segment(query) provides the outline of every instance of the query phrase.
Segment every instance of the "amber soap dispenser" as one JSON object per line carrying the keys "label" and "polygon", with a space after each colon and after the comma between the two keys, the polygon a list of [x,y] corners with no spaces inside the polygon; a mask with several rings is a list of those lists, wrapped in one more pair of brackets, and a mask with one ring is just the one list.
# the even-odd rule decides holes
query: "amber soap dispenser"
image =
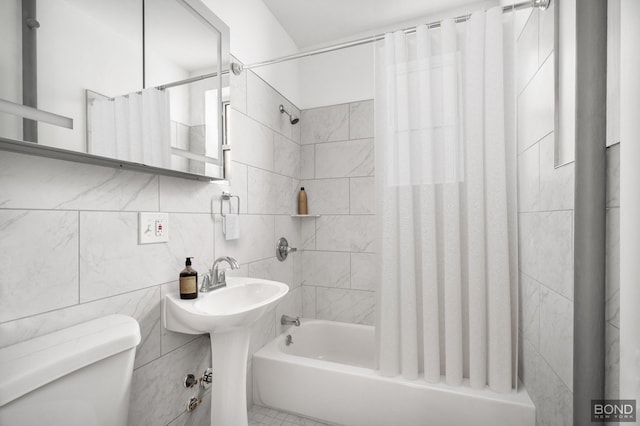
{"label": "amber soap dispenser", "polygon": [[190,266],[192,265],[191,261],[192,257],[187,257],[185,264],[185,269],[180,272],[179,278],[180,298],[183,299],[194,299],[198,297],[197,272]]}

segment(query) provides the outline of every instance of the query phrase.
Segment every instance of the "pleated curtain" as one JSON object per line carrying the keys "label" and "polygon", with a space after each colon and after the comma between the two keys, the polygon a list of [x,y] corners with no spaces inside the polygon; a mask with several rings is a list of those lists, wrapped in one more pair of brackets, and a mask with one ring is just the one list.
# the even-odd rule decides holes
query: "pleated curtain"
{"label": "pleated curtain", "polygon": [[461,385],[466,377],[473,388],[489,387],[500,392],[509,392],[515,385],[517,310],[517,260],[514,111],[512,24],[499,8],[474,13],[467,22],[458,24],[445,19],[437,30],[418,25],[415,34],[407,35],[403,32],[388,34],[376,47],[376,194],[378,218],[379,287],[377,293],[377,362],[381,375]]}
{"label": "pleated curtain", "polygon": [[150,88],[138,93],[134,93],[109,99],[93,99],[90,104],[90,136],[89,153],[111,158],[165,168],[170,167],[170,105],[169,92]]}

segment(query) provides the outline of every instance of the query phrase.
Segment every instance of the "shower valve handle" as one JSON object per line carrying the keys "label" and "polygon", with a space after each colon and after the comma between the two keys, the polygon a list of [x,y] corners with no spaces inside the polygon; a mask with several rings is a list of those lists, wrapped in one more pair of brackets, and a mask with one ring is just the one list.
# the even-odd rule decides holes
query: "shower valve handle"
{"label": "shower valve handle", "polygon": [[276,252],[276,256],[279,261],[285,261],[289,253],[297,251],[297,248],[290,247],[288,242],[286,238],[282,237],[277,241]]}

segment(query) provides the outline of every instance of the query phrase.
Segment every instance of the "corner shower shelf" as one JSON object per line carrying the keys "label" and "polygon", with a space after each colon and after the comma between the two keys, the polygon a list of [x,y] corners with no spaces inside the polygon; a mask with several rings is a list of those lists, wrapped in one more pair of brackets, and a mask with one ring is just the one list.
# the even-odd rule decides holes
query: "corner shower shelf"
{"label": "corner shower shelf", "polygon": [[296,218],[316,218],[322,216],[318,214],[312,215],[314,214],[293,214],[295,215],[291,215],[291,217]]}

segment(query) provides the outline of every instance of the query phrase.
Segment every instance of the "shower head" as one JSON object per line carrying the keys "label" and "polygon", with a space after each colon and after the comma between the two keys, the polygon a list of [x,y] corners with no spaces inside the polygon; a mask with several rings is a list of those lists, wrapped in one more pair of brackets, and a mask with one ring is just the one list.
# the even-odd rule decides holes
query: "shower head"
{"label": "shower head", "polygon": [[287,111],[286,110],[282,104],[278,106],[280,107],[279,108],[280,112],[283,113],[287,114],[289,117],[290,123],[293,125],[297,124],[299,122],[299,118],[293,116]]}

